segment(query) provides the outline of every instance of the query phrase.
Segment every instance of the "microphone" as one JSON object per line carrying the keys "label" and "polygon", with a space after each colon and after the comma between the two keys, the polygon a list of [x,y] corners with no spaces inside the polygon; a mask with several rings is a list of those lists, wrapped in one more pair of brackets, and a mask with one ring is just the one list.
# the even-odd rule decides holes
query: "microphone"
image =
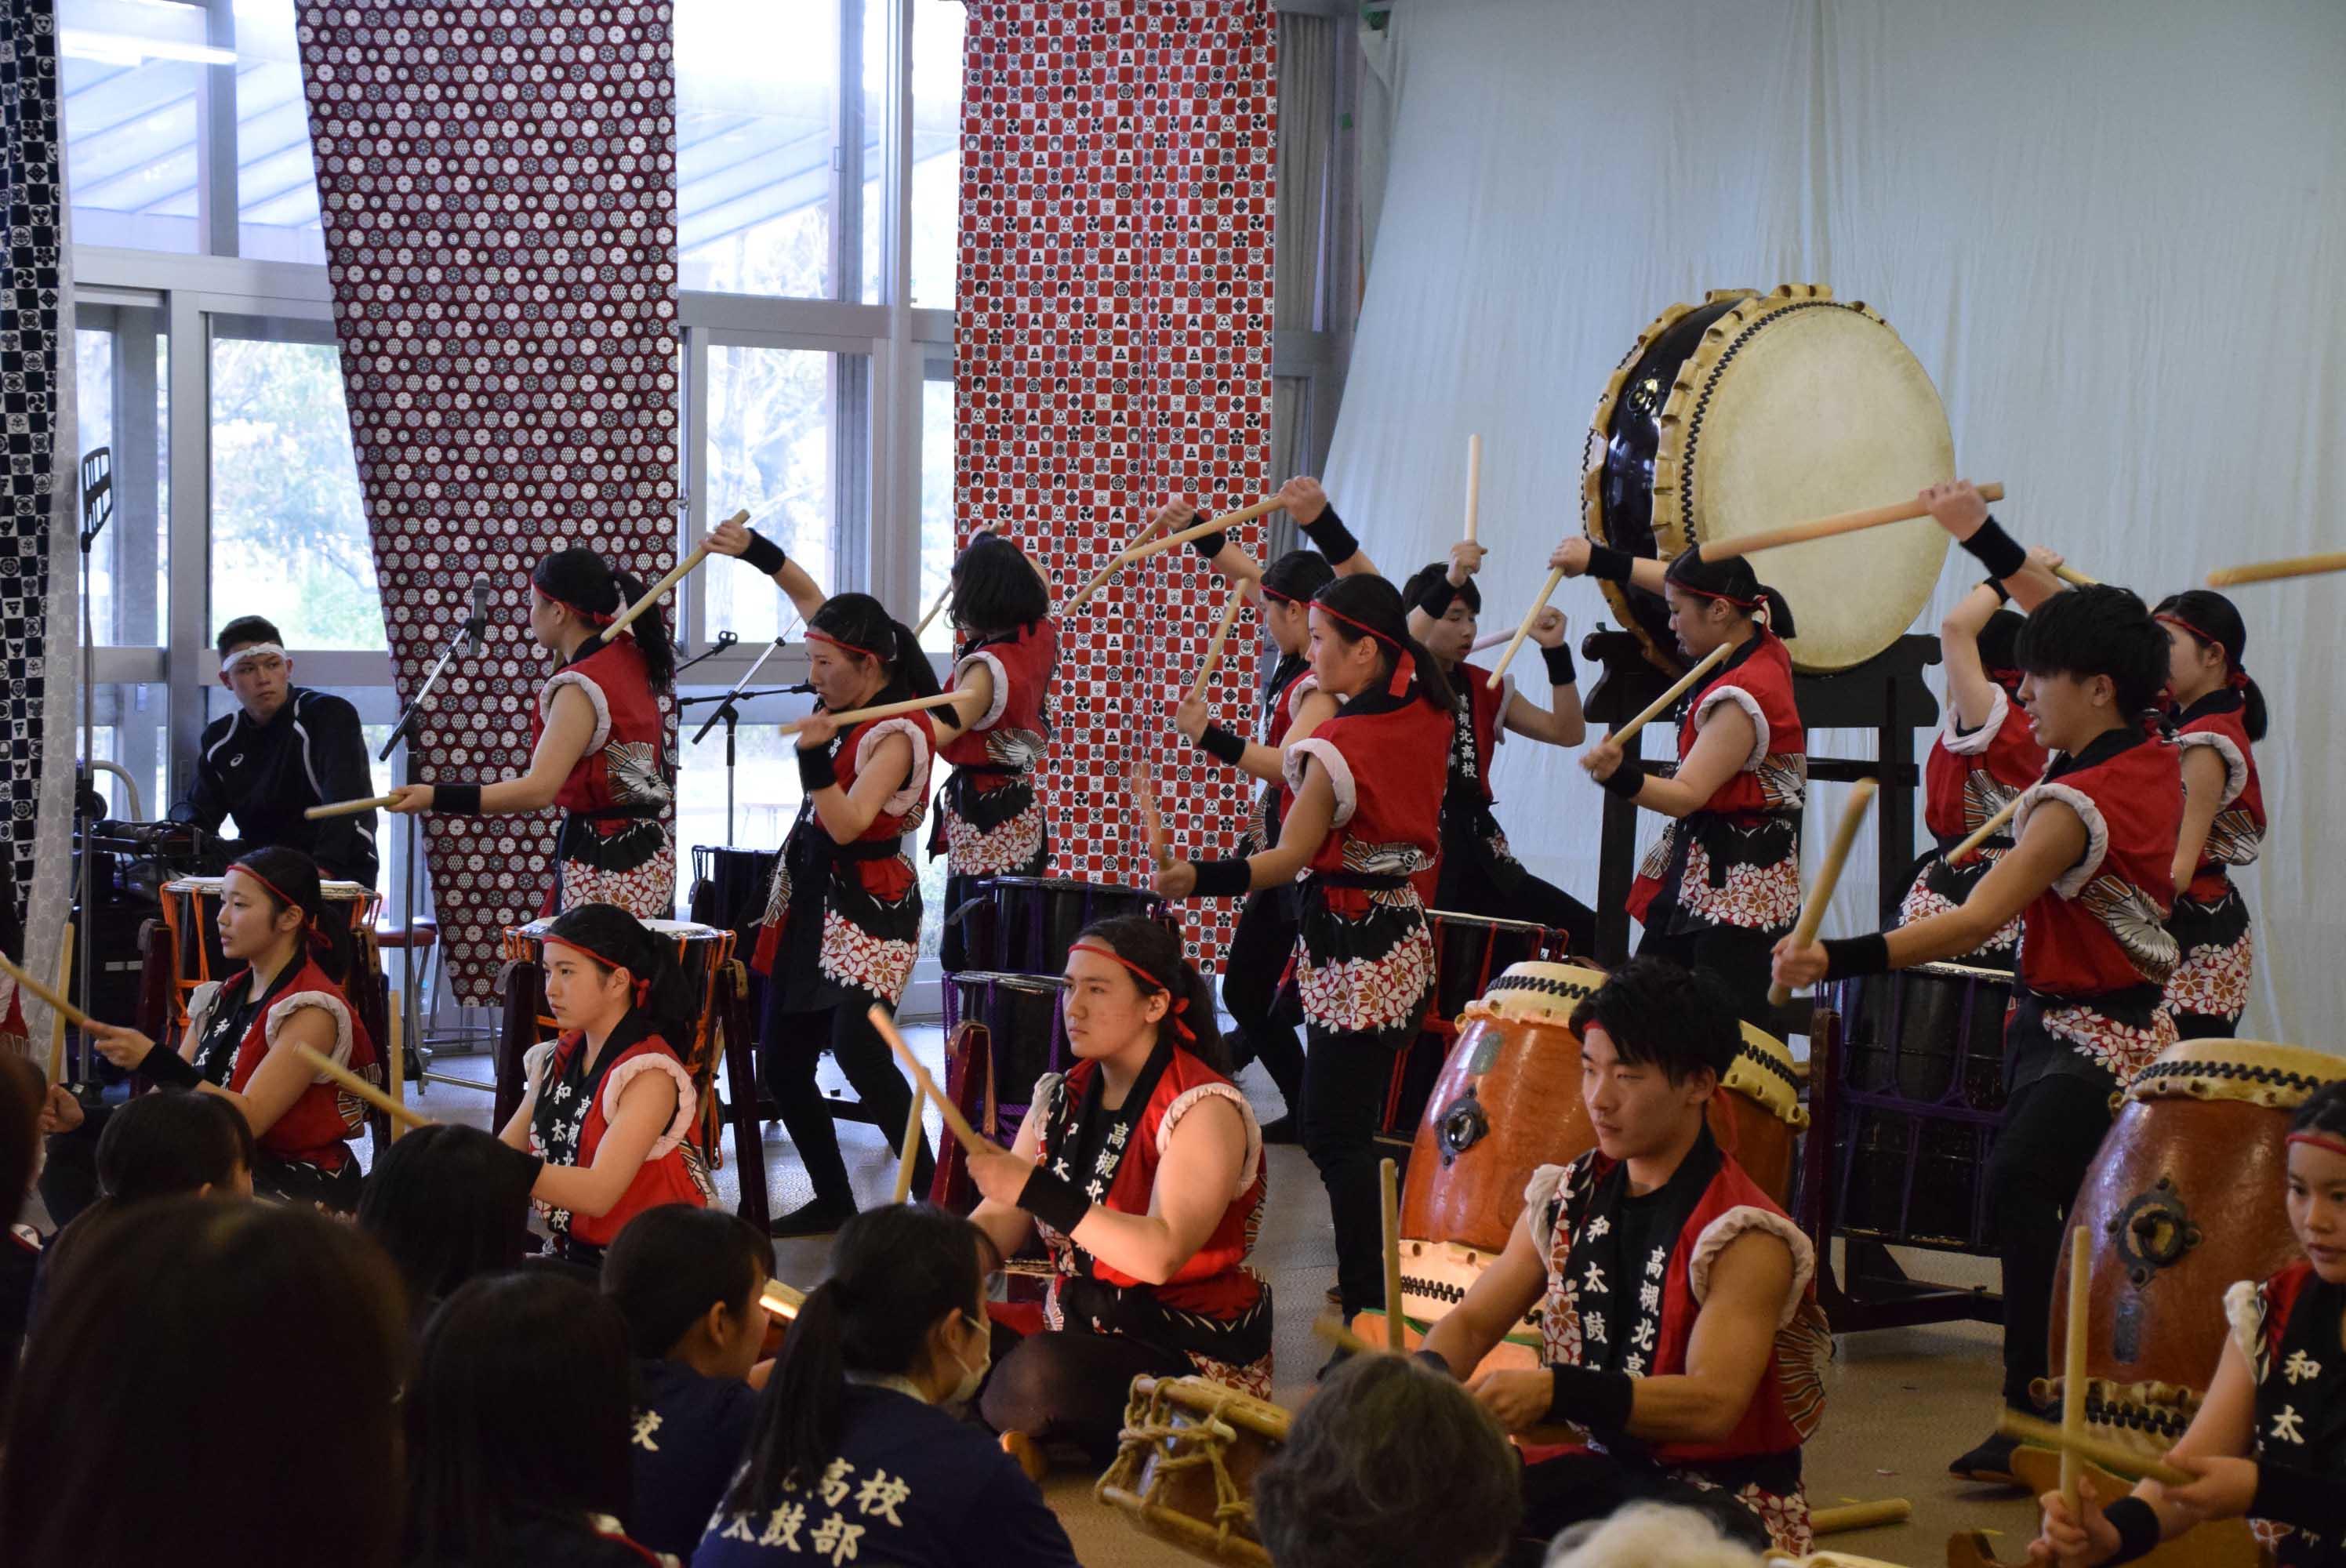
{"label": "microphone", "polygon": [[484,651],[490,595],[490,586],[486,573],[476,575],[471,586],[471,613],[464,626],[466,642],[465,650],[468,656],[476,657]]}
{"label": "microphone", "polygon": [[713,651],[721,651],[736,645],[740,640],[738,635],[729,629],[719,631],[716,637]]}
{"label": "microphone", "polygon": [[817,687],[811,682],[800,682],[779,688],[782,693],[797,695],[811,695],[816,693]]}

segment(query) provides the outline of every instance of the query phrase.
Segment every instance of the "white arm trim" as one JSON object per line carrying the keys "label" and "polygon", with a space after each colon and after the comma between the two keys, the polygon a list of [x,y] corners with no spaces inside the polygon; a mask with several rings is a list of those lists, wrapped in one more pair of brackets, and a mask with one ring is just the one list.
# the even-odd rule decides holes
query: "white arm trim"
{"label": "white arm trim", "polygon": [[910,738],[913,759],[904,785],[886,798],[881,809],[885,816],[902,816],[927,799],[926,782],[930,763],[930,736],[924,727],[901,717],[882,721],[869,728],[857,744],[854,766],[859,779],[882,738],[892,733],[903,733]]}
{"label": "white arm trim", "polygon": [[1552,1252],[1554,1241],[1553,1229],[1546,1222],[1546,1211],[1570,1171],[1570,1166],[1550,1164],[1536,1167],[1524,1192],[1525,1209],[1543,1263]]}
{"label": "white arm trim", "polygon": [[2076,812],[2088,833],[2088,844],[2080,860],[2053,883],[2053,891],[2064,899],[2075,899],[2092,881],[2107,853],[2109,839],[2106,824],[2095,801],[2084,792],[2066,784],[2039,782],[2023,792],[2011,827],[2015,843],[2022,837],[2034,809],[2045,799],[2057,800]]}
{"label": "white arm trim", "polygon": [[1992,704],[1990,714],[1978,728],[1966,732],[1961,731],[1953,702],[1947,706],[1938,738],[1944,750],[1958,756],[1982,756],[1988,751],[2010,712],[2010,701],[2003,687],[1991,682]]}
{"label": "white arm trim", "polygon": [[1774,1236],[1790,1248],[1795,1274],[1780,1310],[1777,1327],[1780,1331],[1792,1321],[1815,1275],[1814,1245],[1787,1217],[1747,1204],[1731,1208],[1707,1226],[1698,1238],[1689,1264],[1690,1292],[1698,1307],[1706,1298],[1712,1267],[1727,1247],[1745,1234],[1756,1231]]}
{"label": "white arm trim", "polygon": [[1711,710],[1722,703],[1731,703],[1744,710],[1754,726],[1755,734],[1751,751],[1740,767],[1739,771],[1755,770],[1768,754],[1771,728],[1755,698],[1742,688],[1730,685],[1718,687],[1704,695],[1694,712],[1692,721],[1698,735],[1705,726]]}
{"label": "white arm trim", "polygon": [[2256,1280],[2240,1280],[2229,1287],[2222,1300],[2230,1343],[2241,1353],[2253,1379],[2259,1374],[2267,1308],[2261,1288]]}
{"label": "white arm trim", "polygon": [[207,982],[198,985],[191,993],[187,1005],[187,1009],[195,1037],[199,1039],[210,1023],[210,1015],[222,988],[223,982]]}
{"label": "white arm trim", "polygon": [[625,1088],[646,1072],[665,1072],[678,1085],[678,1104],[669,1124],[645,1156],[646,1162],[661,1158],[678,1146],[694,1125],[699,1108],[696,1086],[683,1066],[667,1051],[648,1051],[617,1064],[605,1077],[601,1105],[607,1123],[616,1121]]}
{"label": "white arm trim", "polygon": [[541,720],[550,725],[555,697],[559,688],[566,685],[575,686],[583,691],[592,705],[596,718],[595,729],[584,754],[591,756],[603,750],[609,738],[612,723],[607,699],[598,685],[577,670],[563,670],[551,677],[540,690]]}
{"label": "white arm trim", "polygon": [[[273,1050],[284,1025],[299,1009],[314,1008],[326,1012],[335,1023],[334,1044],[327,1055],[337,1066],[349,1067],[353,1043],[352,1015],[344,999],[323,992],[309,991],[291,993],[270,1006],[264,1023],[264,1043]],[[313,1083],[331,1082],[323,1073],[313,1074]]]}
{"label": "white arm trim", "polygon": [[1307,669],[1290,683],[1283,698],[1290,723],[1295,719],[1305,698],[1321,688],[1317,674]]}
{"label": "white arm trim", "polygon": [[1245,1129],[1245,1151],[1237,1182],[1229,1196],[1234,1200],[1251,1186],[1260,1170],[1263,1146],[1258,1119],[1242,1093],[1228,1083],[1211,1083],[1196,1086],[1181,1094],[1167,1109],[1160,1122],[1158,1142],[1160,1159],[1168,1150],[1177,1124],[1191,1106],[1209,1097],[1227,1098],[1239,1111]]}
{"label": "white arm trim", "polygon": [[1316,735],[1289,744],[1285,749],[1282,768],[1286,784],[1300,796],[1303,786],[1306,757],[1318,759],[1329,775],[1336,802],[1331,828],[1341,828],[1352,819],[1358,803],[1352,773],[1341,752],[1330,741]]}
{"label": "white arm trim", "polygon": [[[1511,671],[1503,677],[1498,703],[1494,710],[1493,749],[1504,743],[1508,736],[1507,717],[1518,689],[1515,675]],[[1491,759],[1486,758],[1479,759],[1486,769]]]}
{"label": "white arm trim", "polygon": [[998,657],[990,651],[980,650],[964,657],[953,667],[951,689],[960,689],[964,674],[974,665],[983,663],[990,672],[993,688],[988,708],[966,728],[973,732],[989,730],[999,721],[1006,709],[1010,688],[1005,667]]}
{"label": "white arm trim", "polygon": [[2214,749],[2224,762],[2227,779],[2218,809],[2230,805],[2245,789],[2249,778],[2248,761],[2237,743],[2229,737],[2214,732],[2185,732],[2175,737],[2175,743],[2182,752],[2197,747]]}

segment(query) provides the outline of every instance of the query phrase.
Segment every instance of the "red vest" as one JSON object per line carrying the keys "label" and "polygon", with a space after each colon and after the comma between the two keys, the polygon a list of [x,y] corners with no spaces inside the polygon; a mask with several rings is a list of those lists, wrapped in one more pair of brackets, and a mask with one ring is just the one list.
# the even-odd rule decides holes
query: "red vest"
{"label": "red vest", "polygon": [[1992,818],[2013,797],[2039,779],[2047,762],[2047,752],[2035,738],[2033,725],[2003,687],[1995,687],[1993,709],[1984,724],[1968,733],[1959,732],[1952,705],[1925,759],[1925,828],[1945,847],[1952,847]]}
{"label": "red vest", "polygon": [[[834,778],[841,790],[852,793],[861,772],[886,736],[898,732],[909,737],[914,757],[906,782],[888,797],[870,824],[852,843],[859,845],[899,845],[897,853],[831,857],[831,877],[847,880],[874,898],[893,905],[918,883],[917,870],[898,841],[919,827],[927,811],[935,736],[928,712],[918,712],[862,722],[832,740]],[[768,909],[751,960],[760,973],[769,973],[781,950],[791,901],[789,844],[777,860]],[[804,807],[790,833],[829,834],[810,806]],[[839,940],[852,943],[853,934],[842,932]]]}
{"label": "red vest", "polygon": [[1452,677],[1454,683],[1465,682],[1470,717],[1470,726],[1481,797],[1486,805],[1494,799],[1490,776],[1496,748],[1504,739],[1504,718],[1516,688],[1512,674],[1503,677],[1500,688],[1493,691],[1489,685],[1489,672],[1463,662]]}
{"label": "red vest", "polygon": [[2017,842],[2037,804],[2052,799],[2070,807],[2085,823],[2089,840],[2082,858],[2025,909],[2019,976],[2030,990],[2049,997],[2091,997],[2147,984],[2163,985],[2178,962],[2177,943],[2164,927],[2174,901],[2171,864],[2184,809],[2178,748],[2136,730],[2106,733],[2075,758],[2058,753],[2043,780],[2025,790],[2012,826]]}
{"label": "red vest", "polygon": [[2173,738],[2181,751],[2202,746],[2213,749],[2224,762],[2225,782],[2218,811],[2209,830],[2187,896],[2204,905],[2222,900],[2229,886],[2228,867],[2251,865],[2258,857],[2268,820],[2251,745],[2244,722],[2244,701],[2239,692],[2227,686],[2186,711]]}
{"label": "red vest", "polygon": [[1791,663],[1784,641],[1763,627],[1739,652],[1727,658],[1688,707],[1678,730],[1678,759],[1684,763],[1713,709],[1730,703],[1752,719],[1757,734],[1751,753],[1701,809],[1745,822],[1780,810],[1798,813],[1803,804],[1806,772],[1805,732],[1793,698]]}
{"label": "red vest", "polygon": [[[640,815],[654,816],[672,799],[663,760],[664,718],[634,637],[624,635],[556,672],[542,687],[538,708],[532,719],[532,748],[534,752],[560,687],[577,686],[594,708],[596,726],[586,749],[558,789],[554,804],[566,812],[580,813],[619,808],[641,808]],[[600,836],[610,837],[626,830],[627,817],[598,818],[587,825]]]}
{"label": "red vest", "polygon": [[1056,664],[1057,632],[1056,622],[1046,619],[1029,624],[1010,636],[977,643],[958,657],[944,689],[956,690],[971,667],[982,664],[991,674],[993,695],[989,708],[938,752],[943,760],[960,766],[1022,772],[1041,759],[1050,734],[1045,708]]}
{"label": "red vest", "polygon": [[[301,1008],[316,1007],[332,1017],[336,1039],[327,1054],[338,1064],[364,1076],[380,1064],[377,1050],[339,986],[327,976],[313,957],[306,957],[296,975],[259,1012],[237,1045],[224,1088],[243,1095],[287,1020]],[[338,1172],[352,1157],[347,1140],[364,1127],[366,1105],[321,1075],[308,1085],[291,1106],[256,1140],[260,1147],[282,1159]],[[232,975],[228,983],[191,1000],[191,1022],[199,1038],[219,997],[239,978]]]}
{"label": "red vest", "polygon": [[[566,1227],[569,1237],[587,1245],[607,1247],[632,1217],[651,1207],[678,1203],[706,1207],[710,1195],[696,1177],[685,1142],[698,1117],[697,1090],[675,1053],[658,1034],[648,1034],[622,1050],[607,1064],[598,1063],[592,1095],[580,1128],[576,1166],[590,1167],[626,1089],[640,1073],[665,1073],[676,1082],[678,1107],[617,1203],[600,1217],[568,1214]],[[525,1072],[539,1087],[560,1081],[585,1046],[584,1032],[573,1032],[525,1054]],[[532,1125],[531,1152],[543,1157],[547,1151]],[[541,1213],[552,1212],[542,1200],[534,1200]]]}
{"label": "red vest", "polygon": [[1308,864],[1314,873],[1352,872],[1409,877],[1438,864],[1441,809],[1455,715],[1413,694],[1398,705],[1362,713],[1351,703],[1288,750],[1285,766],[1288,789],[1300,790],[1306,757],[1318,760],[1330,778],[1337,802],[1331,828]]}

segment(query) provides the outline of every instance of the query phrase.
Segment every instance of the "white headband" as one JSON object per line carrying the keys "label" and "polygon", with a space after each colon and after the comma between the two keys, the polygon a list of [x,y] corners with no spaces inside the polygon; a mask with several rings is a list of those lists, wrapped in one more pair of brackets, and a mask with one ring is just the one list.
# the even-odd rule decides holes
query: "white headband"
{"label": "white headband", "polygon": [[220,667],[220,673],[225,676],[231,673],[236,666],[246,660],[272,656],[286,657],[286,651],[280,644],[273,642],[243,645],[224,658]]}

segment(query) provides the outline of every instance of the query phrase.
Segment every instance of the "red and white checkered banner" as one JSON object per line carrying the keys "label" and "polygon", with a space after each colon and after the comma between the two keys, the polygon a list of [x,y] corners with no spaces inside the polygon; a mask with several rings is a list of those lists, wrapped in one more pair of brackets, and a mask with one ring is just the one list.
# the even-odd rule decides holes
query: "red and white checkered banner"
{"label": "red and white checkered banner", "polygon": [[[549,660],[528,638],[528,571],[549,550],[585,545],[651,581],[673,561],[677,545],[677,265],[673,6],[662,0],[532,6],[416,0],[390,5],[300,0],[299,35],[349,415],[400,694],[409,699],[464,614],[476,575],[494,585],[486,652],[454,667],[413,744],[413,776],[494,779],[526,770],[532,710]],[[553,882],[554,814],[426,820],[443,952],[463,1002],[488,1001],[501,925],[534,919]]]}
{"label": "red and white checkered banner", "polygon": [[[1241,506],[1269,490],[1276,28],[1269,0],[970,0],[965,46],[955,370],[957,532],[1006,532],[1044,565],[1062,602],[1107,561],[1169,496],[1188,496],[1205,514]],[[1219,612],[1223,589],[1186,548],[1128,568],[1062,627],[1052,747],[1041,771],[1056,875],[1145,883],[1148,865],[1125,779],[1136,758],[1155,776],[1177,856],[1234,854],[1251,783],[1188,748],[1170,728],[1170,708],[1194,678]],[[1241,618],[1207,696],[1220,723],[1250,728],[1260,632],[1251,609]],[[1191,904],[1191,954],[1208,963],[1229,935],[1233,908]],[[1238,535],[1260,557],[1261,524]]]}

